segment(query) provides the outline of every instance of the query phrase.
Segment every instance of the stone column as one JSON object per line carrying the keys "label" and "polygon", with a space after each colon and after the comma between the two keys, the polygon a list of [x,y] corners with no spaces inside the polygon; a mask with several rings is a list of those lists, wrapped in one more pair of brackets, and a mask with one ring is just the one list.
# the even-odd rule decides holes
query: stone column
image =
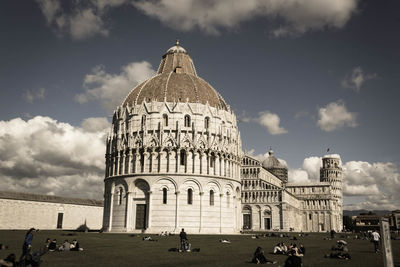
{"label": "stone column", "polygon": [[147,207],[148,221],[147,228],[145,229],[151,229],[152,223],[152,191],[148,191],[148,199],[147,203],[148,203]]}
{"label": "stone column", "polygon": [[167,156],[167,152],[166,152],[163,150],[161,150],[159,154],[159,165],[160,167],[159,172],[164,173],[168,172],[167,171],[167,165],[168,161]]}
{"label": "stone column", "polygon": [[132,149],[129,149],[128,160],[128,171],[126,172],[127,174],[132,173],[132,160],[133,162],[132,153]]}
{"label": "stone column", "polygon": [[146,151],[143,154],[143,161],[142,172],[144,173],[149,171],[149,163],[148,165],[149,157],[150,153]]}
{"label": "stone column", "polygon": [[180,151],[178,148],[176,151],[176,173],[179,173],[180,161]]}
{"label": "stone column", "polygon": [[131,221],[132,203],[132,193],[128,191],[126,194],[126,201],[127,205],[126,210],[126,221],[125,226],[126,224],[126,230],[127,232],[131,230],[132,226],[131,225],[132,221]]}
{"label": "stone column", "polygon": [[197,173],[196,162],[197,162],[196,160],[197,152],[195,149],[192,154],[192,173]]}
{"label": "stone column", "polygon": [[114,190],[112,190],[110,196],[110,207],[109,220],[109,224],[108,231],[110,232],[112,229],[112,225],[113,209],[114,194]]}
{"label": "stone column", "polygon": [[200,198],[200,213],[199,228],[199,233],[201,233],[202,229],[202,224],[203,218],[202,214],[203,202],[203,198],[204,192],[200,192],[199,194]]}
{"label": "stone column", "polygon": [[189,150],[188,150],[186,154],[187,158],[187,173],[193,173],[193,152]]}
{"label": "stone column", "polygon": [[176,198],[176,203],[175,220],[175,231],[173,232],[179,232],[179,193],[181,192],[177,191],[175,192]]}
{"label": "stone column", "polygon": [[189,163],[189,151],[187,147],[185,150],[185,154],[184,169],[184,173],[187,173],[189,169],[188,167]]}
{"label": "stone column", "polygon": [[115,170],[114,162],[114,158],[111,154],[110,159],[110,165],[109,176],[113,176],[114,174],[114,168]]}
{"label": "stone column", "polygon": [[214,175],[219,176],[220,176],[220,157],[217,155],[215,155],[215,162],[214,171]]}
{"label": "stone column", "polygon": [[123,151],[122,156],[122,164],[121,173],[120,173],[121,175],[125,174],[126,162],[126,153],[127,152]]}
{"label": "stone column", "polygon": [[209,176],[210,172],[210,154],[208,153],[206,153],[206,172]]}
{"label": "stone column", "polygon": [[235,194],[233,192],[232,196],[233,194],[232,198],[233,202],[233,209],[234,223],[234,227],[235,231],[236,231],[238,227],[237,228],[238,221],[237,206],[237,202]]}
{"label": "stone column", "polygon": [[120,152],[118,152],[117,158],[116,171],[115,175],[119,175],[120,173],[120,164],[121,164],[120,160],[121,160],[120,156]]}
{"label": "stone column", "polygon": [[172,158],[173,152],[170,150],[168,150],[167,155],[168,159],[167,160],[167,172],[171,172],[173,168],[172,162]]}
{"label": "stone column", "polygon": [[135,165],[134,169],[135,167],[134,173],[136,173],[136,174],[140,172],[141,171],[140,168],[140,155],[138,151],[138,150],[137,148],[135,155],[135,163],[134,167]]}
{"label": "stone column", "polygon": [[221,192],[219,195],[220,212],[219,216],[220,218],[220,228],[219,226],[220,230],[219,232],[222,233],[222,199],[223,195]]}

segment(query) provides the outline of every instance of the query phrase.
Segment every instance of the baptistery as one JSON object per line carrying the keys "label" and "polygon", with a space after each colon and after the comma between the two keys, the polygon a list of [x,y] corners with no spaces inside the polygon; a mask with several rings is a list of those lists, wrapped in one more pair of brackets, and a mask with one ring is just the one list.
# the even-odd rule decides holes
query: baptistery
{"label": "baptistery", "polygon": [[178,232],[183,228],[189,233],[238,233],[241,227],[240,170],[242,152],[240,134],[238,130],[236,117],[221,95],[207,82],[198,76],[192,59],[184,48],[178,42],[163,55],[156,75],[136,86],[114,111],[111,129],[107,138],[104,200],[103,230],[114,232],[135,232],[158,233],[163,231]]}

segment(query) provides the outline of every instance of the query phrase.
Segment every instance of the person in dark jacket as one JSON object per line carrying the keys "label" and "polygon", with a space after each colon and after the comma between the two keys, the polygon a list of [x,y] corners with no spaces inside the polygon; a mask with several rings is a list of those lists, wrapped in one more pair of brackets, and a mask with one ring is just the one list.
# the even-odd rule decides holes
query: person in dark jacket
{"label": "person in dark jacket", "polygon": [[184,228],[182,228],[182,229],[179,236],[180,236],[181,250],[182,251],[186,251],[187,249],[187,235],[185,231],[184,232]]}
{"label": "person in dark jacket", "polygon": [[33,233],[35,230],[35,228],[30,228],[27,232],[25,236],[22,248],[22,254],[20,258],[20,261],[25,258],[26,255],[31,251],[33,238]]}
{"label": "person in dark jacket", "polygon": [[301,257],[297,256],[297,253],[295,249],[294,249],[290,251],[290,256],[286,259],[284,267],[302,267],[302,261]]}
{"label": "person in dark jacket", "polygon": [[254,253],[252,261],[252,263],[261,264],[269,263],[270,264],[275,264],[276,262],[276,261],[274,262],[269,260],[265,257],[264,252],[261,247],[257,247],[255,252]]}

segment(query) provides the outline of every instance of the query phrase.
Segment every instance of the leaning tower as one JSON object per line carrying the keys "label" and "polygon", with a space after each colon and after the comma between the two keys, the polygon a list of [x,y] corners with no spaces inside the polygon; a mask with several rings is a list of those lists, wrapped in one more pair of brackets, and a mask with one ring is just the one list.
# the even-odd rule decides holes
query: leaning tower
{"label": "leaning tower", "polygon": [[327,155],[322,158],[322,167],[320,170],[320,182],[330,182],[333,196],[337,201],[332,207],[333,211],[333,215],[336,215],[336,218],[334,219],[336,227],[331,227],[341,231],[343,228],[343,211],[342,207],[343,203],[342,180],[342,172],[340,156]]}

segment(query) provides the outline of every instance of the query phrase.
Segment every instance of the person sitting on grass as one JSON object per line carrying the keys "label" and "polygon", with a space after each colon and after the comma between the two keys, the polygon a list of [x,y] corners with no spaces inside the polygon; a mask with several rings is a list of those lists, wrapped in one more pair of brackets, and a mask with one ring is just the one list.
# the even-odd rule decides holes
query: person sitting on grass
{"label": "person sitting on grass", "polygon": [[331,250],[334,251],[329,254],[326,254],[325,257],[328,258],[332,258],[347,259],[345,260],[351,259],[347,245],[347,242],[343,241],[344,240],[341,240],[337,241],[337,246],[333,246]]}
{"label": "person sitting on grass", "polygon": [[58,240],[54,239],[49,243],[48,247],[48,251],[53,252],[57,250],[57,241]]}
{"label": "person sitting on grass", "polygon": [[75,238],[72,242],[72,244],[70,246],[70,251],[83,251],[83,248],[81,248],[79,243]]}
{"label": "person sitting on grass", "polygon": [[264,252],[261,247],[257,247],[252,259],[252,263],[261,264],[273,264],[278,263],[275,261],[271,261],[266,258],[264,254]]}
{"label": "person sitting on grass", "polygon": [[13,252],[12,254],[10,254],[4,259],[0,259],[0,266],[3,267],[3,266],[6,267],[11,267],[16,266],[16,256]]}
{"label": "person sitting on grass", "polygon": [[284,243],[282,242],[280,243],[278,243],[274,248],[274,249],[273,253],[276,254],[286,254],[288,249]]}
{"label": "person sitting on grass", "polygon": [[294,249],[289,252],[289,257],[286,259],[284,267],[302,267],[302,262],[301,258],[297,255],[297,251],[298,250]]}
{"label": "person sitting on grass", "polygon": [[59,251],[70,251],[71,244],[70,243],[67,239],[66,239],[63,244],[59,247]]}
{"label": "person sitting on grass", "polygon": [[300,246],[298,250],[298,254],[299,253],[303,255],[305,255],[306,251],[305,247],[301,244],[300,245]]}
{"label": "person sitting on grass", "polygon": [[8,249],[8,246],[4,244],[0,244],[0,250],[4,250]]}

